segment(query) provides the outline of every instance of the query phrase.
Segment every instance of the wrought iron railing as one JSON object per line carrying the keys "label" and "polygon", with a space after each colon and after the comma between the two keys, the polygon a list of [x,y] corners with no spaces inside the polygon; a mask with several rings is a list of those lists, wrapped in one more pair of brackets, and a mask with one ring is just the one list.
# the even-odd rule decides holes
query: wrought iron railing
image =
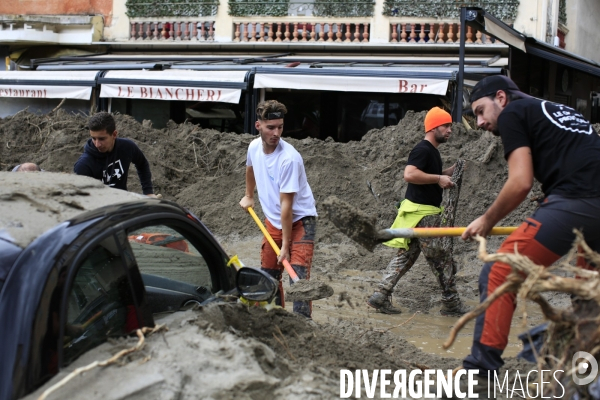
{"label": "wrought iron railing", "polygon": [[126,15],[131,18],[146,17],[193,17],[212,16],[216,15],[219,4],[219,0],[198,0],[194,1],[184,0],[171,0],[167,2],[163,2],[144,0],[127,0],[126,3],[127,10]]}
{"label": "wrought iron railing", "polygon": [[[313,15],[325,17],[360,17],[373,16],[375,1],[353,0],[318,0],[312,3],[303,3],[307,6],[313,5]],[[295,2],[290,4],[292,5],[300,4]]]}
{"label": "wrought iron railing", "polygon": [[229,15],[238,17],[247,16],[288,16],[289,0],[274,0],[266,1],[244,0],[229,0],[228,4],[229,6]]}
{"label": "wrought iron railing", "polygon": [[375,2],[372,0],[325,0],[305,1],[273,0],[269,1],[259,0],[229,0],[229,14],[236,17],[255,16],[304,16],[337,17],[343,18],[352,17],[368,17],[373,15]]}
{"label": "wrought iron railing", "polygon": [[383,14],[387,16],[408,17],[435,17],[445,19],[456,19],[460,17],[460,12],[461,6],[471,6],[484,8],[487,12],[504,21],[514,21],[519,4],[519,0],[441,0],[434,1],[428,0],[385,0]]}
{"label": "wrought iron railing", "polygon": [[566,0],[559,0],[559,14],[558,18],[559,22],[566,26],[567,23],[566,2]]}

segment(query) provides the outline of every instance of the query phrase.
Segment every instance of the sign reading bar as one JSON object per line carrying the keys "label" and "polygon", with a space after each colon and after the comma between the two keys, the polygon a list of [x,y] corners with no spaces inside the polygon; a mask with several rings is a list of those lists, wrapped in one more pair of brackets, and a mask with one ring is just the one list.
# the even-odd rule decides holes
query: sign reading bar
{"label": "sign reading bar", "polygon": [[395,93],[416,93],[440,95],[446,95],[448,88],[448,80],[442,79],[403,78],[383,77],[347,76],[305,75],[273,74],[264,74],[256,73],[255,78],[254,88],[277,88],[313,90],[322,90],[352,92],[372,92]]}
{"label": "sign reading bar", "polygon": [[23,98],[65,98],[74,99],[89,100],[91,95],[92,87],[68,86],[47,86],[25,85],[0,85],[0,97]]}
{"label": "sign reading bar", "polygon": [[110,84],[102,84],[101,87],[100,97],[107,98],[151,99],[154,100],[172,100],[189,101],[214,102],[239,103],[241,95],[241,90],[237,89],[229,89],[182,87],[156,86],[122,85]]}

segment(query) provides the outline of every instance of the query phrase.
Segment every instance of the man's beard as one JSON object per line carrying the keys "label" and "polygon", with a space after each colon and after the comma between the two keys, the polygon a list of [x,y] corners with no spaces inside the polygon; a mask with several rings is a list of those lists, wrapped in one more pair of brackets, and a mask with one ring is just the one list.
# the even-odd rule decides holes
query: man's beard
{"label": "man's beard", "polygon": [[500,135],[500,133],[498,129],[496,128],[492,130],[491,133],[495,136],[499,137]]}
{"label": "man's beard", "polygon": [[445,136],[441,134],[437,134],[435,136],[435,140],[440,144],[442,143],[446,143],[448,140],[449,139]]}

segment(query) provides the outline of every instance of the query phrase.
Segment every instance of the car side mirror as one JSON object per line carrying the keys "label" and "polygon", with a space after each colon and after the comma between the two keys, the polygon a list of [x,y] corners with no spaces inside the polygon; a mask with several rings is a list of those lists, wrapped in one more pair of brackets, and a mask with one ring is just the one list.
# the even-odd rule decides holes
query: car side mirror
{"label": "car side mirror", "polygon": [[238,292],[242,297],[252,301],[271,301],[274,297],[277,291],[278,285],[276,281],[268,274],[264,271],[252,268],[244,267],[238,270],[236,277],[236,284]]}

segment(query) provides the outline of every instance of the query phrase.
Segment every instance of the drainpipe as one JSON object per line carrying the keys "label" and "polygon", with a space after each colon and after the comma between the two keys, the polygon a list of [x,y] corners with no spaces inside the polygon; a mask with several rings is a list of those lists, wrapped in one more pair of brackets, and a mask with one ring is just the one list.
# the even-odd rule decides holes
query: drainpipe
{"label": "drainpipe", "polygon": [[458,74],[456,82],[456,87],[454,105],[453,121],[459,123],[462,121],[462,108],[464,76],[465,52],[466,28],[466,15],[467,11],[466,7],[461,7],[460,18],[460,30],[459,35],[460,39],[459,56],[459,65]]}

